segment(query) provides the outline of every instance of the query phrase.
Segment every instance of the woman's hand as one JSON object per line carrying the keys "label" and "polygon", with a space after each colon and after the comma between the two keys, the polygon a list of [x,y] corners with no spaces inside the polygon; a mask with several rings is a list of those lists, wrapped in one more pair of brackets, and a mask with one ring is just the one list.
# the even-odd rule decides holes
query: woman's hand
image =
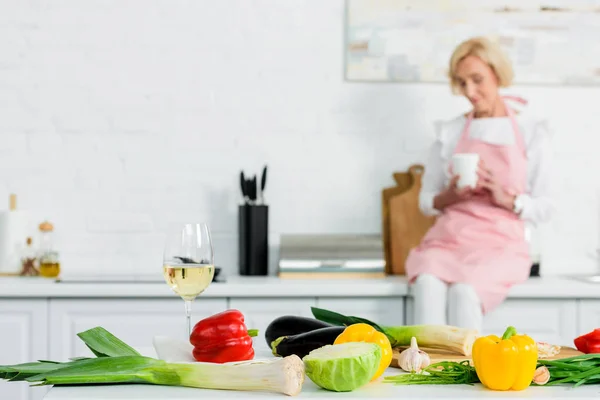
{"label": "woman's hand", "polygon": [[492,171],[486,167],[483,161],[481,161],[479,166],[478,175],[479,177],[476,192],[487,191],[490,195],[492,203],[497,206],[512,211],[514,207],[515,195],[511,194],[504,189],[500,184]]}
{"label": "woman's hand", "polygon": [[447,188],[438,194],[434,199],[434,208],[441,211],[445,208],[452,205],[462,201],[467,200],[471,198],[475,195],[475,191],[470,187],[460,188],[462,189],[457,188],[457,183],[460,177],[458,176],[453,176]]}

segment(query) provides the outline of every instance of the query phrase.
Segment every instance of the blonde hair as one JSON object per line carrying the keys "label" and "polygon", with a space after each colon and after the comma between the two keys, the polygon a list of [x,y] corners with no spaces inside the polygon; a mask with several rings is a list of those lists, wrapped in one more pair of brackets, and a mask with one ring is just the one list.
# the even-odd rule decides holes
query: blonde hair
{"label": "blonde hair", "polygon": [[451,87],[453,93],[460,93],[460,86],[457,80],[456,71],[458,64],[465,58],[472,55],[477,57],[489,65],[496,75],[500,87],[507,87],[511,85],[514,77],[514,74],[511,62],[498,44],[485,37],[475,37],[463,42],[456,47],[450,59],[448,75]]}

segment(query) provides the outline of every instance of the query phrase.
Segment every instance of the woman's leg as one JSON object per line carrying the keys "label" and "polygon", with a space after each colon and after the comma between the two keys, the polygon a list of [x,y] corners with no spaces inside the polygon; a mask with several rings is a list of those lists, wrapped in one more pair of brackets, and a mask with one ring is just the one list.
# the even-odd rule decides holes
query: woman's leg
{"label": "woman's leg", "polygon": [[471,285],[463,283],[454,283],[449,286],[448,293],[448,324],[454,326],[466,328],[477,329],[480,333],[482,329],[483,316],[481,302],[475,290]]}
{"label": "woman's leg", "polygon": [[412,289],[414,305],[414,324],[426,324],[443,325],[447,324],[446,320],[447,296],[447,284],[433,275],[427,274],[420,274],[412,285]]}

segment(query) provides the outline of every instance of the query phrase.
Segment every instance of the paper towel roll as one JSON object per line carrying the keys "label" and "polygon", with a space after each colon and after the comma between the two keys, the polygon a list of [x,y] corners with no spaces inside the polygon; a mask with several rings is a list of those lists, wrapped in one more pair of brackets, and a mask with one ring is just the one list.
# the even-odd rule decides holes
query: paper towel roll
{"label": "paper towel roll", "polygon": [[[26,240],[28,236],[32,236],[31,225],[31,216],[27,211],[9,210],[0,212],[0,273],[19,273],[21,270],[21,259],[22,252],[26,244]],[[34,241],[33,246],[37,245]]]}

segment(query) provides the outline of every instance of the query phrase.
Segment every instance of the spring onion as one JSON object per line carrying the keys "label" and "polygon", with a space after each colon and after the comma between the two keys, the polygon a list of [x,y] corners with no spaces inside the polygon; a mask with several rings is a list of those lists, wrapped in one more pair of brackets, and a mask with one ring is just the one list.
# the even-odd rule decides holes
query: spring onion
{"label": "spring onion", "polygon": [[174,386],[183,386],[208,389],[267,391],[293,396],[300,393],[305,377],[304,363],[297,355],[263,361],[245,361],[237,363],[216,364],[199,362],[191,363],[169,363],[163,360],[142,356],[129,346],[102,328],[97,327],[78,335],[97,356],[96,358],[80,358],[65,362],[45,361],[5,366],[0,366],[0,379],[12,381],[25,381],[39,385],[107,384],[130,383],[139,383]]}
{"label": "spring onion", "polygon": [[315,307],[311,307],[313,315],[316,319],[335,325],[342,326],[348,326],[357,323],[367,323],[386,335],[393,347],[411,346],[411,337],[415,337],[420,346],[429,348],[449,350],[467,356],[471,356],[473,344],[478,335],[478,331],[476,330],[444,325],[423,325],[401,326],[381,326],[363,318],[351,316],[347,316],[331,311]]}
{"label": "spring onion", "polygon": [[[548,360],[544,359],[538,360],[538,367],[545,366],[548,370],[550,377],[546,383],[543,383],[544,386],[550,386],[564,384],[572,384],[576,387],[585,384],[600,384],[600,354],[585,354],[581,355],[557,360]],[[542,383],[533,382],[541,387]]]}
{"label": "spring onion", "polygon": [[419,373],[414,373],[390,376],[385,376],[383,382],[388,383],[393,383],[399,385],[439,385],[462,384],[467,384],[471,385],[480,382],[474,367],[471,366],[468,360],[460,362],[455,362],[447,361],[435,363],[425,368]]}

